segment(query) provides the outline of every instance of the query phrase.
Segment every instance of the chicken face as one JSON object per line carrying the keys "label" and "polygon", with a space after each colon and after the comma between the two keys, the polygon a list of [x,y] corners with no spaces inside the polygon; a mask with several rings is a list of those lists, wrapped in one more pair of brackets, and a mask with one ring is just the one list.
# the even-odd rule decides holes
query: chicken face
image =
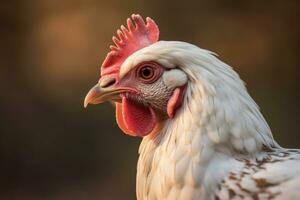
{"label": "chicken face", "polygon": [[172,91],[164,85],[162,79],[162,75],[165,71],[163,67],[158,64],[154,62],[145,62],[140,64],[123,77],[119,84],[123,86],[128,87],[134,88],[137,93],[132,93],[128,92],[121,96],[125,97],[129,100],[143,105],[149,107],[157,112],[162,118],[166,113],[166,108],[167,102]]}
{"label": "chicken face", "polygon": [[144,136],[157,133],[165,120],[174,116],[176,110],[181,104],[183,97],[184,90],[187,79],[185,73],[178,69],[172,69],[159,63],[155,58],[142,60],[142,55],[135,59],[136,53],[140,52],[158,41],[159,33],[158,25],[150,18],[146,18],[146,23],[141,16],[133,14],[127,21],[127,29],[123,24],[117,32],[118,37],[113,37],[114,45],[110,46],[111,51],[107,55],[101,67],[101,77],[97,85],[90,90],[85,99],[85,107],[89,104],[97,104],[106,101],[114,101],[116,104],[116,119],[119,126],[125,133],[134,136]]}
{"label": "chicken face", "polygon": [[116,102],[116,119],[119,126],[125,133],[134,136],[145,136],[149,134],[156,134],[161,128],[164,121],[173,117],[177,108],[181,105],[185,88],[184,84],[173,84],[176,82],[176,78],[181,78],[186,75],[178,69],[167,69],[156,62],[150,61],[139,63],[119,80],[112,75],[107,75],[102,77],[97,85],[90,90],[85,100],[85,107],[89,104],[97,104],[108,100]]}

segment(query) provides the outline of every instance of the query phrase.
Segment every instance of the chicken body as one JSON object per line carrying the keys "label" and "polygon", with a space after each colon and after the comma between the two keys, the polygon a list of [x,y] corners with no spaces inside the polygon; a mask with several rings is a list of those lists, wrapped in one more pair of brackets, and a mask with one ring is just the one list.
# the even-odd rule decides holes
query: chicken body
{"label": "chicken body", "polygon": [[[300,167],[299,169],[300,150],[275,150],[259,153],[254,156],[230,156],[220,152],[211,153],[211,157],[204,156],[196,156],[191,154],[192,150],[192,144],[180,146],[173,149],[169,146],[170,149],[166,148],[167,144],[157,147],[147,144],[152,150],[145,151],[141,146],[141,152],[138,164],[137,183],[137,199],[143,200],[166,199],[171,200],[176,199],[183,200],[216,199],[227,200],[236,199],[263,200],[267,199],[288,200],[295,200],[299,199]],[[142,146],[149,142],[144,140]]]}

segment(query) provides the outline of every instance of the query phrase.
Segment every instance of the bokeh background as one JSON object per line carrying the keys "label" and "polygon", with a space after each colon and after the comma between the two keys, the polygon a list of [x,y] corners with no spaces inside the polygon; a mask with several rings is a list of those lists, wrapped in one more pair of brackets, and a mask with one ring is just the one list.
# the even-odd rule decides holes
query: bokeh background
{"label": "bokeh background", "polygon": [[113,107],[108,104],[83,108],[83,100],[89,88],[95,84],[99,77],[99,68],[108,50],[112,35],[131,13],[137,13],[154,18],[161,28],[161,40],[177,40],[186,41],[211,50],[219,54],[220,58],[235,68],[247,84],[249,91],[260,106],[273,131],[275,138],[284,146],[300,148],[299,120],[300,35],[299,17],[300,11],[300,1],[295,0],[279,1],[263,1],[259,0],[243,1],[226,0],[222,1],[182,0],[121,1],[113,0],[108,1],[94,0],[3,0],[0,5],[0,47],[0,95],[0,200],[56,200],[135,199],[135,175],[140,139],[127,137],[116,127]]}

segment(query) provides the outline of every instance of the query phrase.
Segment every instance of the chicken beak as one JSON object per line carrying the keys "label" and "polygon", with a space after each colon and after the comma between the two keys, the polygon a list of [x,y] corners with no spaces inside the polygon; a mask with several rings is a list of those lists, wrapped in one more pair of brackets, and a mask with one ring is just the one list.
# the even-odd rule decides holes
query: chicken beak
{"label": "chicken beak", "polygon": [[101,87],[99,83],[92,88],[90,90],[86,96],[84,102],[84,107],[87,107],[88,104],[99,104],[109,100],[115,101],[119,101],[121,100],[120,95],[122,92],[126,92],[127,90],[123,88],[117,88],[113,86],[109,87]]}

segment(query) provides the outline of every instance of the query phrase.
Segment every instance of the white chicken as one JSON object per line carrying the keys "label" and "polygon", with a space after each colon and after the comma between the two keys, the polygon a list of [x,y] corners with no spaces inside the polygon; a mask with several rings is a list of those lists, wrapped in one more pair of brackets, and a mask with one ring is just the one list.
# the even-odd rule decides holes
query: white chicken
{"label": "white chicken", "polygon": [[280,147],[274,140],[270,129],[256,104],[250,96],[238,75],[232,68],[220,60],[211,52],[188,43],[176,41],[158,41],[159,31],[153,19],[147,18],[145,23],[140,15],[132,15],[131,19],[127,19],[127,28],[123,26],[117,33],[119,38],[113,37],[114,44],[111,49],[101,67],[101,77],[98,83],[90,90],[85,99],[85,105],[101,103],[108,100],[116,103],[116,119],[120,128],[128,135],[143,137],[139,150],[136,191],[138,200],[167,200],[215,199],[300,199],[300,151]]}

